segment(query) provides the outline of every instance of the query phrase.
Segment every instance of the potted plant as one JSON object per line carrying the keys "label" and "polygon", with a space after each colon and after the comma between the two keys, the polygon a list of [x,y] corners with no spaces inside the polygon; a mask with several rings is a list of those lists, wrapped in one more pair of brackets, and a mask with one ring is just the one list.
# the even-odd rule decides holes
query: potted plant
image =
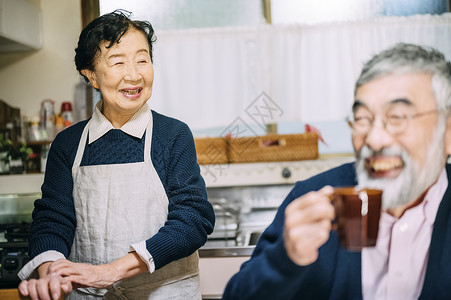
{"label": "potted plant", "polygon": [[32,149],[29,147],[24,143],[21,143],[16,145],[12,145],[10,151],[10,163],[9,170],[11,174],[20,174],[24,172],[26,164],[29,159],[31,153],[32,154],[33,153]]}
{"label": "potted plant", "polygon": [[9,172],[9,167],[10,153],[10,149],[12,145],[12,141],[10,139],[4,138],[3,134],[0,134],[0,174],[10,173]]}
{"label": "potted plant", "polygon": [[24,167],[30,156],[33,152],[31,148],[26,145],[25,143],[13,144],[11,140],[6,138],[0,133],[0,174],[9,173],[18,174],[23,173]]}

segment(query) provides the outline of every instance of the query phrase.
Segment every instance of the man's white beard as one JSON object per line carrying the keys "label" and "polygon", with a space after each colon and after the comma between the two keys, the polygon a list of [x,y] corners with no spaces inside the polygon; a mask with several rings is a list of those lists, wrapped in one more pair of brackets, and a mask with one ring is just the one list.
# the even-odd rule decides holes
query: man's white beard
{"label": "man's white beard", "polygon": [[[436,130],[434,138],[430,146],[425,163],[421,166],[411,160],[410,156],[402,149],[398,147],[385,148],[380,151],[374,152],[365,145],[361,150],[356,162],[356,168],[358,184],[363,187],[379,189],[383,190],[383,209],[393,208],[404,205],[414,201],[432,185],[437,179],[441,171],[445,167],[444,144],[444,130]],[[401,156],[404,164],[402,172],[395,178],[371,178],[368,173],[365,167],[365,159],[375,155],[390,156]],[[439,124],[437,128],[444,127]]]}

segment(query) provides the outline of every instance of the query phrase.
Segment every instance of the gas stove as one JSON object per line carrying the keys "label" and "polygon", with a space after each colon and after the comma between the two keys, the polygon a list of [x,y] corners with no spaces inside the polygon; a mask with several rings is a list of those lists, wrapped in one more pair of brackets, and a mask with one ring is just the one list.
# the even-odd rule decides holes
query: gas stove
{"label": "gas stove", "polygon": [[20,280],[17,275],[18,271],[29,261],[28,250],[28,238],[31,224],[27,222],[19,222],[21,223],[4,224],[0,224],[0,288],[16,288],[20,282]]}

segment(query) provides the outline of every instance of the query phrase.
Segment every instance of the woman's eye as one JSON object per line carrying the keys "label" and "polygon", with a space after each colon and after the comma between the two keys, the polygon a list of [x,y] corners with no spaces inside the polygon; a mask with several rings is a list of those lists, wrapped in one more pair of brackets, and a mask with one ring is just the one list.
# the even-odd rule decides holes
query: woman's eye
{"label": "woman's eye", "polygon": [[124,62],[122,61],[112,61],[111,64],[111,66],[119,66],[124,64]]}

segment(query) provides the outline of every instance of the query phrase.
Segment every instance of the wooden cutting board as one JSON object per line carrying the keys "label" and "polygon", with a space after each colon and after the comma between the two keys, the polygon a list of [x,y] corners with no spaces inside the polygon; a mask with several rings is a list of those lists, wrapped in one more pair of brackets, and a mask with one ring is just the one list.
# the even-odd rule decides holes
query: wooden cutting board
{"label": "wooden cutting board", "polygon": [[20,300],[25,298],[21,298],[17,289],[0,289],[0,299],[5,300]]}
{"label": "wooden cutting board", "polygon": [[[31,299],[28,297],[24,297],[19,294],[18,289],[0,289],[0,299],[3,300],[22,300]],[[62,300],[65,298],[63,297],[59,298]]]}

